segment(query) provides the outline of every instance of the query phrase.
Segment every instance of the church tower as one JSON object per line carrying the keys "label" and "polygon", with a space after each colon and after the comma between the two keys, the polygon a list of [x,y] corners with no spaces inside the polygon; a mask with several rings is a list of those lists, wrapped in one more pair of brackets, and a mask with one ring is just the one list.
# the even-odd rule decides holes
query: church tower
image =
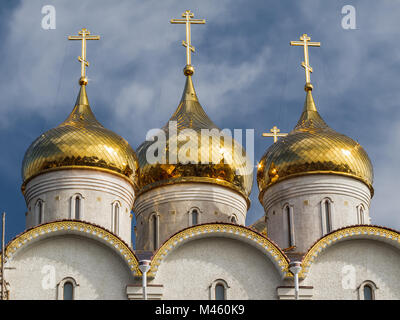
{"label": "church tower", "polygon": [[[158,143],[164,136],[166,144],[155,152],[153,148],[154,141],[146,141],[138,147],[137,151],[139,162],[139,190],[135,201],[134,210],[137,222],[136,248],[140,250],[155,250],[166,240],[175,233],[187,227],[201,223],[220,222],[236,223],[244,226],[247,212],[250,203],[248,198],[251,190],[253,178],[252,173],[246,166],[249,162],[248,158],[244,154],[242,146],[216,126],[207,115],[200,104],[194,88],[192,77],[195,71],[191,63],[191,51],[195,51],[190,41],[190,24],[204,24],[205,20],[193,19],[193,12],[187,11],[181,16],[185,19],[172,19],[170,23],[179,23],[186,24],[186,42],[182,41],[187,53],[187,61],[184,71],[186,82],[182,97],[177,109],[168,122],[160,131],[158,137]],[[158,161],[150,161],[148,156],[157,153]]]}
{"label": "church tower", "polygon": [[319,43],[309,42],[310,38],[305,34],[297,41],[292,41],[291,45],[304,45],[305,60],[302,64],[306,72],[306,83],[305,87],[306,95],[303,111],[295,128],[286,136],[281,138],[271,146],[267,150],[259,162],[257,176],[259,191],[259,199],[264,208],[267,220],[267,227],[268,237],[289,253],[304,253],[317,240],[324,235],[336,229],[351,225],[370,224],[369,208],[371,198],[373,194],[373,170],[371,161],[361,145],[348,137],[335,131],[328,126],[319,114],[312,95],[313,86],[310,81],[310,73],[312,69],[309,64],[308,53],[308,46],[319,46]]}
{"label": "church tower", "polygon": [[23,184],[22,189],[28,209],[26,217],[26,227],[30,228],[41,224],[58,220],[68,219],[81,220],[104,227],[117,235],[130,245],[131,241],[131,214],[136,186],[138,162],[135,153],[126,140],[101,125],[95,117],[90,107],[86,91],[88,81],[85,72],[85,68],[88,64],[86,57],[86,40],[98,40],[100,36],[91,36],[88,30],[82,29],[77,36],[70,36],[69,40],[82,40],[82,55],[79,59],[81,66],[80,90],[74,108],[66,120],[56,127],[40,135],[31,145],[26,152],[23,160],[22,169]]}

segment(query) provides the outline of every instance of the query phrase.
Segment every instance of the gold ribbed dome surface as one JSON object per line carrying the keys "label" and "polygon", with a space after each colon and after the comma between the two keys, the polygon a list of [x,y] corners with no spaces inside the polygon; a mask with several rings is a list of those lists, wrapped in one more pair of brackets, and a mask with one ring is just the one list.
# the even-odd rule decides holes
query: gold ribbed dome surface
{"label": "gold ribbed dome surface", "polygon": [[373,168],[370,160],[367,154],[360,144],[348,137],[335,131],[328,126],[321,117],[317,110],[310,90],[308,90],[303,112],[295,128],[287,136],[280,139],[275,143],[271,145],[263,156],[258,166],[257,179],[261,199],[263,193],[269,186],[286,178],[307,174],[339,174],[353,177],[365,183],[370,189],[372,194],[373,172]]}
{"label": "gold ribbed dome surface", "polygon": [[91,110],[86,93],[85,85],[82,85],[75,106],[73,110],[66,120],[58,126],[46,132],[38,137],[31,145],[26,152],[23,161],[22,169],[23,187],[32,178],[43,172],[56,169],[75,168],[89,168],[108,171],[116,173],[125,177],[136,186],[138,164],[136,154],[127,141],[111,131],[103,127],[97,120]]}
{"label": "gold ribbed dome surface", "polygon": [[[161,130],[165,132],[166,140],[166,148],[162,155],[161,160],[154,163],[149,162],[146,155],[153,141],[146,141],[139,146],[137,150],[140,176],[139,181],[141,193],[158,186],[169,184],[192,182],[218,184],[232,189],[242,194],[247,200],[252,188],[252,170],[248,173],[244,160],[248,161],[242,146],[233,139],[226,136],[230,143],[224,145],[224,139],[218,140],[222,131],[209,119],[199,102],[194,89],[190,74],[187,78],[185,88],[179,106],[168,122]],[[201,129],[209,129],[211,134],[207,144],[201,137]],[[186,151],[188,141],[194,143],[196,151],[191,154]],[[177,132],[169,132],[169,124],[176,121],[177,125]],[[177,136],[182,136],[186,129],[193,129],[186,131],[187,135],[184,141],[177,140]],[[172,147],[169,141],[177,141],[177,148]],[[181,155],[185,153],[186,163],[181,162]],[[168,159],[177,159],[176,164]],[[214,137],[218,143],[212,142]]]}

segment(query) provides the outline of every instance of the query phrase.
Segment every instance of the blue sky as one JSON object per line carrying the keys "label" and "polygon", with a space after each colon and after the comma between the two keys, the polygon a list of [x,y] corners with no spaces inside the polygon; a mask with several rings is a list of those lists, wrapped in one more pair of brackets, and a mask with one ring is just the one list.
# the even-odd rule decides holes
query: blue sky
{"label": "blue sky", "polygon": [[[184,38],[184,26],[169,24],[170,18],[180,18],[181,13],[189,8],[197,18],[206,18],[207,24],[192,27],[192,41],[197,50],[191,60],[196,69],[194,83],[201,104],[210,117],[220,128],[255,129],[255,159],[259,160],[272,141],[260,135],[276,125],[285,133],[296,125],[304,103],[304,70],[299,66],[304,56],[300,47],[289,47],[289,42],[306,32],[315,41],[321,41],[321,48],[310,48],[310,62],[313,69],[314,98],[321,115],[332,128],[358,141],[368,153],[374,166],[374,195],[371,206],[372,223],[400,230],[397,198],[400,187],[400,89],[400,30],[399,25],[400,1],[265,1],[231,0],[143,1],[121,0],[49,1],[2,1],[0,8],[0,69],[3,77],[0,87],[0,141],[2,153],[0,160],[0,210],[7,212],[7,241],[24,230],[26,206],[21,191],[21,164],[25,151],[37,136],[62,122],[73,108],[78,89],[80,44],[67,40],[67,35],[75,34],[83,27],[102,36],[101,40],[88,42],[89,77],[88,94],[93,111],[102,124],[125,138],[135,150],[144,140],[148,130],[163,126],[177,107],[185,81],[182,71],[185,64],[185,53],[181,43]],[[56,30],[44,30],[41,26],[43,5],[54,5],[56,12]],[[342,6],[351,4],[356,8],[356,30],[342,29]],[[251,198],[252,204],[247,219],[248,225],[263,215],[263,210],[258,201],[258,188],[254,182]]]}

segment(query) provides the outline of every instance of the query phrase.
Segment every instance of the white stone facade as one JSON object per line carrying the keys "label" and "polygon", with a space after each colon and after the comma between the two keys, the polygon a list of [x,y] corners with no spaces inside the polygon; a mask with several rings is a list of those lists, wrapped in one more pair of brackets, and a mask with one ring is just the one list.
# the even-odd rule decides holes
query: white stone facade
{"label": "white stone facade", "polygon": [[[267,229],[268,237],[275,242],[282,248],[297,247],[293,252],[305,252],[317,240],[329,232],[346,226],[370,223],[369,209],[371,197],[371,192],[365,184],[356,179],[340,175],[315,174],[287,179],[273,185],[264,192],[262,202],[267,218]],[[330,210],[329,218],[331,226],[327,228],[325,200],[329,202]],[[363,218],[360,222],[360,207],[363,212]],[[288,211],[289,210],[292,221],[288,223]],[[289,243],[289,233],[291,233],[292,243]]]}
{"label": "white stone facade", "polygon": [[74,299],[80,300],[93,299],[126,299],[125,286],[135,280],[132,273],[124,260],[101,242],[89,238],[85,236],[80,236],[72,233],[56,236],[44,237],[20,250],[6,263],[8,269],[5,275],[10,293],[9,298],[13,300],[29,299],[50,300],[63,299],[62,292],[62,286],[63,280],[68,279],[75,281],[77,285],[74,291]]}
{"label": "white stone facade", "polygon": [[[289,260],[279,248],[265,237],[245,227],[229,224],[215,223],[190,227],[176,234],[163,245],[151,259],[151,268],[148,275],[149,299],[177,299],[214,300],[216,296],[216,285],[224,286],[224,297],[229,300],[244,299],[295,299],[293,276],[288,272]],[[10,299],[63,299],[63,284],[68,281],[74,283],[74,299],[141,299],[141,276],[138,270],[138,260],[132,250],[111,233],[89,224],[72,221],[66,221],[41,225],[25,232],[11,242],[6,251],[5,276]],[[320,239],[303,258],[299,294],[300,299],[364,299],[363,285],[372,287],[374,299],[400,299],[400,278],[398,272],[400,261],[400,233],[389,229],[371,226],[358,226],[340,229]]]}
{"label": "white stone facade", "polygon": [[[247,212],[247,203],[244,197],[238,193],[222,186],[204,183],[182,183],[180,184],[168,185],[150,190],[138,196],[135,201],[134,210],[136,217],[136,248],[140,250],[148,250],[152,251],[156,249],[166,240],[175,233],[183,229],[193,225],[192,213],[194,209],[198,212],[197,224],[216,222],[233,222],[244,226]],[[158,234],[155,240],[154,229],[158,228]],[[152,221],[156,217],[156,226]]]}
{"label": "white stone facade", "polygon": [[163,262],[151,283],[164,285],[164,299],[178,299],[211,300],[213,295],[213,283],[218,282],[226,282],[226,300],[251,299],[276,299],[276,289],[281,282],[281,276],[276,267],[267,256],[249,244],[238,240],[221,237],[209,237],[188,242],[171,252]]}
{"label": "white stone facade", "polygon": [[400,299],[400,278],[399,274],[400,258],[400,252],[399,248],[381,241],[364,239],[355,239],[341,242],[329,248],[320,255],[312,265],[307,278],[300,283],[303,285],[311,285],[314,287],[313,294],[313,299],[324,300],[330,299],[349,300],[355,300],[362,299],[362,292],[360,288],[364,282],[371,282],[376,288],[374,288],[375,300]]}
{"label": "white stone facade", "polygon": [[[132,185],[125,179],[117,175],[103,171],[88,169],[76,169],[72,170],[57,170],[44,173],[34,178],[27,183],[24,195],[28,209],[26,217],[26,227],[30,228],[39,224],[54,221],[65,219],[75,219],[89,222],[103,227],[116,234],[127,243],[131,244],[132,229],[131,226],[131,209],[133,205],[134,197],[134,190]],[[75,211],[77,206],[79,206],[79,214],[77,215]],[[80,198],[76,204],[76,197]],[[42,217],[38,217],[41,211]],[[41,210],[39,210],[39,202]]]}

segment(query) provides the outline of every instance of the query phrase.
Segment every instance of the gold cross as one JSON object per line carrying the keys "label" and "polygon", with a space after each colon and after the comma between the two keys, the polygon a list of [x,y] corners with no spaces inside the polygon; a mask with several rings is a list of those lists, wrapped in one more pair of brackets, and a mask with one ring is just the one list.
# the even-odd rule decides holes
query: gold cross
{"label": "gold cross", "polygon": [[90,31],[85,28],[83,28],[78,32],[79,36],[68,36],[68,40],[82,40],[82,56],[78,56],[78,61],[81,62],[81,77],[79,81],[80,85],[85,85],[87,84],[86,71],[85,67],[89,67],[89,63],[86,59],[86,40],[100,40],[100,36],[92,36],[90,35]]}
{"label": "gold cross", "polygon": [[300,37],[300,41],[292,41],[291,40],[290,45],[295,46],[303,46],[304,48],[304,60],[301,65],[305,69],[306,79],[306,85],[311,84],[310,77],[310,73],[312,73],[312,68],[309,64],[309,61],[308,46],[313,46],[320,47],[320,42],[310,42],[311,38],[306,34],[304,34]]}
{"label": "gold cross", "polygon": [[194,15],[190,10],[186,10],[182,15],[183,19],[172,19],[171,18],[170,23],[175,24],[186,24],[186,41],[182,41],[182,45],[187,48],[186,49],[186,55],[187,60],[185,70],[185,75],[189,75],[193,74],[194,69],[191,65],[191,52],[195,52],[195,48],[191,44],[191,34],[190,25],[193,24],[204,24],[206,23],[205,19],[191,19],[195,16]]}
{"label": "gold cross", "polygon": [[278,133],[281,131],[275,126],[269,131],[272,133],[263,133],[262,136],[265,137],[273,137],[274,139],[274,143],[276,143],[278,139],[278,137],[284,137],[288,135],[288,133]]}

